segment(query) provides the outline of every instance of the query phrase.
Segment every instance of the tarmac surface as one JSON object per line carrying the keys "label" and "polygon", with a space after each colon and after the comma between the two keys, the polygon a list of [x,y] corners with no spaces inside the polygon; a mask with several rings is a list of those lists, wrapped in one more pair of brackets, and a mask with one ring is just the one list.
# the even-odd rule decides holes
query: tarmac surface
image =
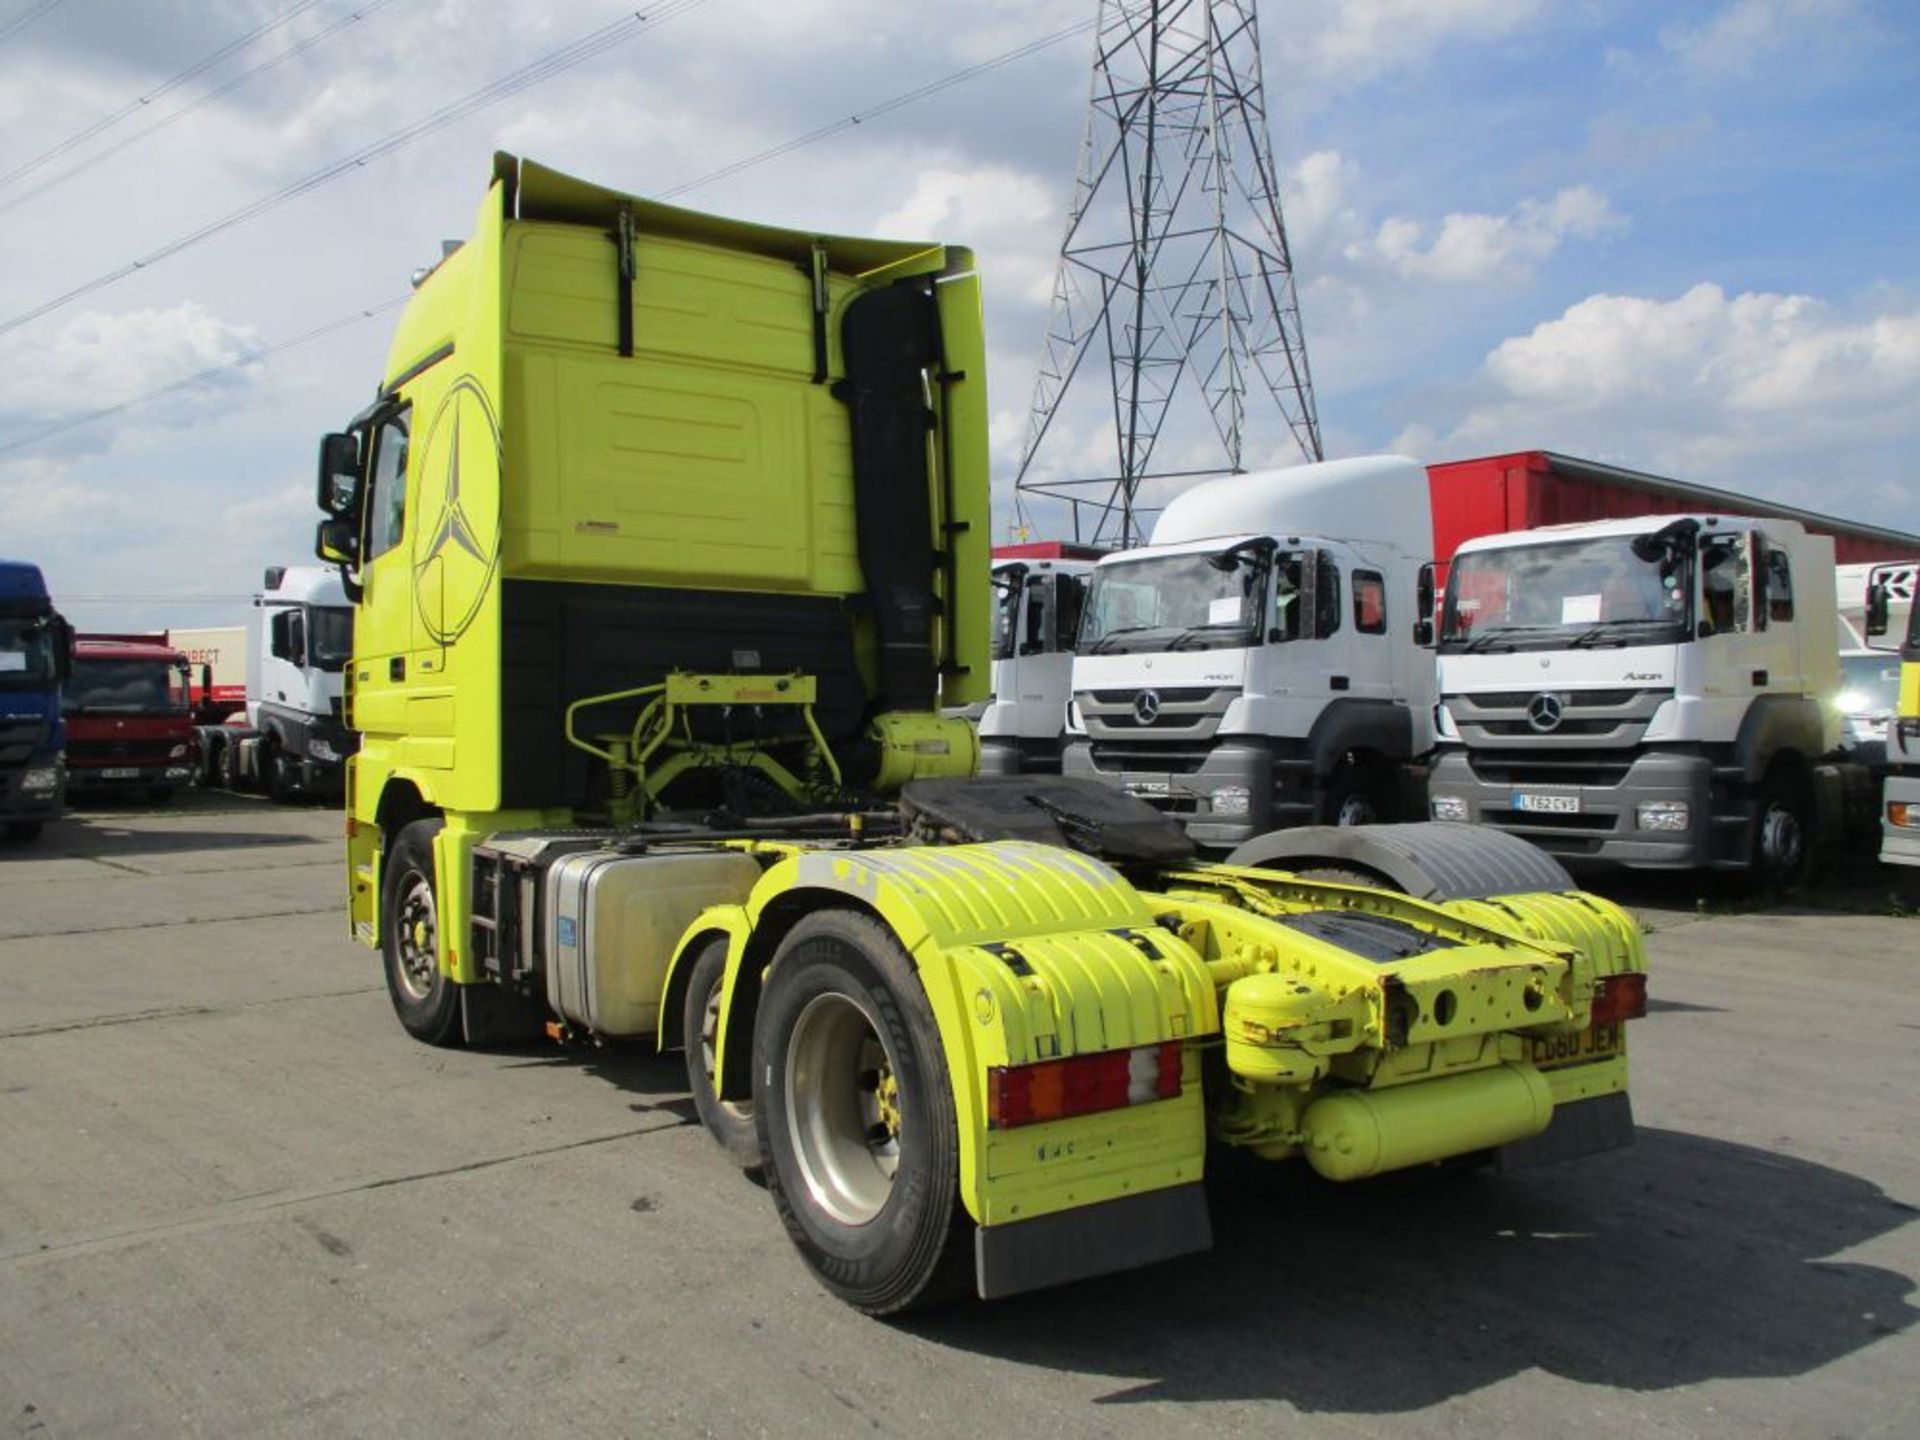
{"label": "tarmac surface", "polygon": [[1653,1013],[1633,1026],[1636,1147],[1525,1176],[1434,1171],[1337,1188],[1292,1167],[1215,1176],[1215,1250],[1198,1260],[891,1325],[866,1320],[819,1291],[791,1251],[764,1192],[729,1166],[694,1120],[678,1057],[635,1050],[443,1052],[412,1043],[393,1020],[375,956],[346,938],[339,815],[195,793],[166,811],[88,810],[0,853],[0,1433],[12,1435],[966,1435],[1471,1435],[1908,1437],[1920,1434],[1920,1143],[1920,921],[1881,902],[1882,880],[1763,910],[1720,896],[1697,906],[1687,882],[1637,883],[1622,896],[1651,926]]}

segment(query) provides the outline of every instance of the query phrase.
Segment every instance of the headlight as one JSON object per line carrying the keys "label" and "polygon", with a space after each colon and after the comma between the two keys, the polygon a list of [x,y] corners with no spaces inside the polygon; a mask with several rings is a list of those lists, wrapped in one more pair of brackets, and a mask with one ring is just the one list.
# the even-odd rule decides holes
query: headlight
{"label": "headlight", "polygon": [[1211,808],[1214,815],[1233,816],[1244,816],[1250,812],[1250,790],[1243,786],[1225,786],[1213,790],[1211,794]]}
{"label": "headlight", "polygon": [[307,753],[313,759],[328,763],[337,763],[341,758],[339,753],[325,738],[313,737],[307,741]]}
{"label": "headlight", "polygon": [[1467,802],[1464,798],[1455,796],[1437,796],[1432,798],[1431,807],[1433,818],[1438,821],[1465,822],[1468,818]]}
{"label": "headlight", "polygon": [[188,746],[184,743],[179,743],[171,747],[169,754],[169,759],[180,759],[185,757],[188,753]]}
{"label": "headlight", "polygon": [[42,793],[51,791],[57,787],[59,780],[57,767],[28,768],[23,774],[21,784],[22,790]]}
{"label": "headlight", "polygon": [[1675,832],[1688,830],[1690,823],[1690,807],[1687,801],[1649,801],[1636,804],[1636,825],[1642,830]]}
{"label": "headlight", "polygon": [[1896,828],[1909,829],[1920,829],[1920,804],[1892,801],[1886,804],[1886,818],[1888,825]]}

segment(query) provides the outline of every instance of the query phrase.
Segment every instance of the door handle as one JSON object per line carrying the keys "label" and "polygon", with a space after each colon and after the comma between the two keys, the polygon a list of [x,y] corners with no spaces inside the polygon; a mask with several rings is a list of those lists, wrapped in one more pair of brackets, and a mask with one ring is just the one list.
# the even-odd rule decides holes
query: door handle
{"label": "door handle", "polygon": [[1769,672],[1764,669],[1751,671],[1751,683],[1756,686],[1766,686],[1769,682]]}
{"label": "door handle", "polygon": [[405,677],[406,664],[404,656],[395,656],[389,659],[389,680],[394,681],[403,681]]}

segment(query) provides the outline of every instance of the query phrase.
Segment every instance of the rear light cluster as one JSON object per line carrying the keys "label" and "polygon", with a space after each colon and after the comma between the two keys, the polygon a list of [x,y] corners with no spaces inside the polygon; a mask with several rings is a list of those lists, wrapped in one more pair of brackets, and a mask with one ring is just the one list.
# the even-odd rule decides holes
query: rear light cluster
{"label": "rear light cluster", "polygon": [[1644,1016],[1647,1011],[1646,975],[1642,972],[1626,972],[1603,977],[1592,1002],[1591,1024],[1596,1027],[1615,1024]]}
{"label": "rear light cluster", "polygon": [[1177,1040],[1163,1043],[1016,1066],[990,1067],[987,1079],[987,1107],[989,1128],[1004,1129],[1112,1110],[1178,1096],[1181,1092],[1182,1045]]}

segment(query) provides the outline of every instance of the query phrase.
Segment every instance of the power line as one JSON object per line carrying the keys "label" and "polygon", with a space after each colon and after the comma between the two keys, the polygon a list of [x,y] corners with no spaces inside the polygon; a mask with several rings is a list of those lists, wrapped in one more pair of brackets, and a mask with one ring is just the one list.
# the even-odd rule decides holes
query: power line
{"label": "power line", "polygon": [[301,0],[297,4],[215,51],[187,69],[180,72],[41,153],[0,175],[0,187],[9,184],[76,148],[216,66],[256,40],[296,18],[326,0]]}
{"label": "power line", "polygon": [[645,28],[652,29],[700,5],[707,0],[668,0],[650,15],[637,10],[454,101],[350,155],[38,305],[0,322],[1,336],[158,263],[460,121],[482,109],[546,81],[626,41]]}
{"label": "power line", "polygon": [[30,25],[60,4],[62,0],[39,0],[12,20],[0,25],[0,42],[3,42]]}
{"label": "power line", "polygon": [[655,198],[669,200],[808,146],[977,77],[1093,29],[1097,17],[1057,31],[859,111],[787,141],[659,193]]}
{"label": "power line", "polygon": [[265,73],[275,69],[328,40],[340,32],[371,17],[395,0],[372,0],[284,50],[139,130],[37,185],[0,203],[0,214],[5,214],[90,170]]}
{"label": "power line", "polygon": [[297,335],[147,391],[119,402],[58,421],[42,428],[0,443],[0,456],[11,454],[67,432],[113,416],[135,407],[254,364],[263,364],[273,356],[306,344],[401,306],[410,297],[399,296],[333,320]]}
{"label": "power line", "polygon": [[[795,138],[732,163],[659,194],[660,199],[670,198],[725,178],[956,85],[1091,29],[1095,22],[1087,21],[1042,37]],[[409,297],[401,296],[342,317],[297,336],[103,408],[51,424],[39,430],[0,443],[0,456],[15,453],[51,438],[250,364],[265,363],[270,357],[398,307]]]}

